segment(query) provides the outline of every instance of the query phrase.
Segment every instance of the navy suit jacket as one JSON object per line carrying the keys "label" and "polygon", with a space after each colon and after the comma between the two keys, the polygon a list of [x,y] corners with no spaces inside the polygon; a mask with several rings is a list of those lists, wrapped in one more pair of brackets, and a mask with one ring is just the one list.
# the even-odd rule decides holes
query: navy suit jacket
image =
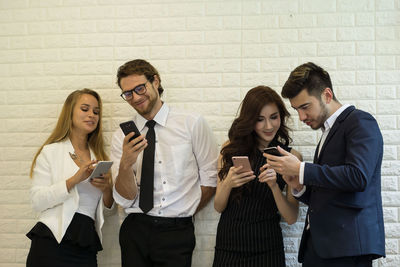
{"label": "navy suit jacket", "polygon": [[371,114],[358,110],[354,106],[350,106],[339,115],[331,129],[321,149],[319,157],[317,157],[318,146],[314,159],[314,163],[305,163],[304,174],[304,183],[307,187],[305,193],[298,199],[308,205],[307,217],[299,251],[299,262],[303,261],[307,232],[306,228],[309,222],[313,245],[317,254],[322,258],[332,258],[349,256],[372,255],[374,259],[385,255],[385,240],[381,192],[381,165],[383,153],[383,142],[381,133],[377,123]]}

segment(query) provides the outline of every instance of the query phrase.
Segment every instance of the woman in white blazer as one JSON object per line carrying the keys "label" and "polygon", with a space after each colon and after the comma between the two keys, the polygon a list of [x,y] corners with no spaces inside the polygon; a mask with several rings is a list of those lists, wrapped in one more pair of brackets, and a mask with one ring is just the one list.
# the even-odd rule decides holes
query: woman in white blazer
{"label": "woman in white blazer", "polygon": [[93,165],[99,160],[107,160],[108,158],[104,150],[102,127],[102,105],[100,97],[95,91],[87,89],[73,91],[67,98],[64,104],[56,126],[50,136],[37,152],[33,160],[30,173],[32,180],[31,199],[34,210],[40,213],[38,222],[27,235],[31,240],[31,247],[27,259],[27,266],[75,266],[97,266],[97,252],[102,249],[101,241],[102,239],[101,228],[104,222],[103,211],[111,213],[113,205],[111,176],[108,174],[88,180],[88,177],[93,169]]}

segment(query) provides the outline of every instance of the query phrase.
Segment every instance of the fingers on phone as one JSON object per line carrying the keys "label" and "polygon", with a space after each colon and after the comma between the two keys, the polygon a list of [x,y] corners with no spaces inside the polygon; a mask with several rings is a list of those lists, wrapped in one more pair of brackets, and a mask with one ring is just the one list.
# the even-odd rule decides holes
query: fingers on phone
{"label": "fingers on phone", "polygon": [[264,165],[260,167],[260,172],[262,172],[267,169],[268,169],[269,165],[268,164],[264,164]]}
{"label": "fingers on phone", "polygon": [[246,175],[242,175],[241,178],[241,179],[249,181],[255,178],[256,176],[252,173],[254,172],[245,172],[247,173],[242,173]]}

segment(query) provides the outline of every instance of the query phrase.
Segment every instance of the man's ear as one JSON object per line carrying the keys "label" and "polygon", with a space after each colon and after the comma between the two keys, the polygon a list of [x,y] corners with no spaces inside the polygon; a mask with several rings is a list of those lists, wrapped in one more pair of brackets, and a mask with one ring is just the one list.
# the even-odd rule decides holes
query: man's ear
{"label": "man's ear", "polygon": [[157,77],[159,76],[154,74],[154,82],[153,80],[154,85],[157,85],[156,89],[157,88],[158,88],[159,85],[160,87],[160,79]]}
{"label": "man's ear", "polygon": [[323,91],[321,95],[321,99],[326,103],[324,104],[328,104],[332,101],[333,97],[333,93],[331,89],[332,88],[326,87]]}
{"label": "man's ear", "polygon": [[158,90],[159,84],[160,84],[158,75],[154,75],[153,78],[154,76],[153,84],[156,90]]}

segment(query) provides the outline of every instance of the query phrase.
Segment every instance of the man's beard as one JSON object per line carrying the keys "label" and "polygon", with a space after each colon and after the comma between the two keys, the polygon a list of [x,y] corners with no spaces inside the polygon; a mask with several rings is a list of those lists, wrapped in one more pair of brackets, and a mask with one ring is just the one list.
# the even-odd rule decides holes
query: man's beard
{"label": "man's beard", "polygon": [[318,123],[316,127],[310,127],[315,130],[322,128],[320,127],[323,127],[324,123],[329,117],[329,112],[327,107],[321,100],[320,102],[321,112],[318,116],[316,120],[314,120]]}

